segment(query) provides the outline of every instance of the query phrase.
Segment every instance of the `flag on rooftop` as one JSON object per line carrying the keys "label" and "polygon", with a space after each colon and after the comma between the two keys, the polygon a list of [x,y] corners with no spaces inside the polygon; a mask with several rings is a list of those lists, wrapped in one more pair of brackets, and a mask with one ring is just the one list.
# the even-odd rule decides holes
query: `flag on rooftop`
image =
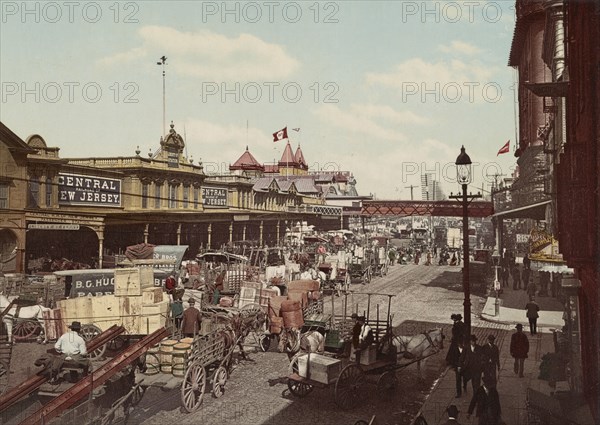
{"label": "flag on rooftop", "polygon": [[510,141],[509,139],[499,151],[498,150],[497,156],[501,154],[508,153],[510,150]]}
{"label": "flag on rooftop", "polygon": [[276,142],[288,138],[287,131],[287,127],[284,128],[274,133],[273,134],[273,142]]}
{"label": "flag on rooftop", "polygon": [[300,128],[293,128],[294,131],[299,132],[300,130]]}

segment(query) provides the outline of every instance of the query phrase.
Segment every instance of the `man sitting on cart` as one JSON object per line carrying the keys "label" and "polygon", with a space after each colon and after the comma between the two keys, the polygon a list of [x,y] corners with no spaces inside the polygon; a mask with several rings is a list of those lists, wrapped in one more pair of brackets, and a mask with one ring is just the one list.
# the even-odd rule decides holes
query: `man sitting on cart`
{"label": "man sitting on cart", "polygon": [[73,321],[69,328],[70,330],[59,338],[55,344],[54,348],[58,354],[52,359],[51,370],[51,377],[50,382],[53,383],[57,381],[59,372],[66,361],[71,366],[79,367],[83,369],[83,376],[87,375],[90,367],[90,363],[87,357],[87,350],[85,340],[79,334],[81,327],[81,323],[77,321]]}
{"label": "man sitting on cart", "polygon": [[195,308],[195,299],[190,297],[188,301],[189,307],[184,311],[181,323],[181,331],[184,337],[195,337],[199,332],[201,328],[202,317],[200,311]]}
{"label": "man sitting on cart", "polygon": [[358,340],[358,347],[355,353],[357,363],[360,363],[361,352],[370,346],[374,342],[374,338],[372,330],[370,326],[366,324],[366,320],[365,316],[358,316],[357,323],[360,324],[360,330]]}

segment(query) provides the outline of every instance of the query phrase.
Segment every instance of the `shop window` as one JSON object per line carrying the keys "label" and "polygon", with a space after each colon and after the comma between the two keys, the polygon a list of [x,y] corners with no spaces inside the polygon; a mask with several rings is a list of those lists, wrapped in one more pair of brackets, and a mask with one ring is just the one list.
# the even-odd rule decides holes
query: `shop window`
{"label": "shop window", "polygon": [[149,185],[148,183],[147,183],[142,183],[142,208],[146,209],[147,208],[148,208]]}
{"label": "shop window", "polygon": [[53,187],[51,178],[47,178],[46,180],[45,187],[46,190],[45,195],[45,203],[46,207],[51,207],[52,205],[52,199]]}
{"label": "shop window", "polygon": [[194,209],[198,209],[199,203],[199,189],[198,187],[194,187],[193,192],[193,197]]}
{"label": "shop window", "polygon": [[189,192],[189,186],[184,186],[183,189],[183,208],[188,208]]}
{"label": "shop window", "polygon": [[169,208],[177,208],[177,185],[170,184],[169,187]]}
{"label": "shop window", "polygon": [[3,209],[7,209],[9,206],[9,185],[6,183],[0,183],[0,208]]}
{"label": "shop window", "polygon": [[158,209],[161,207],[161,190],[162,186],[158,184],[155,187],[155,208]]}
{"label": "shop window", "polygon": [[29,191],[29,199],[28,206],[34,208],[38,207],[39,205],[39,187],[40,185],[39,180],[35,179],[37,178],[34,178],[30,179],[28,187]]}

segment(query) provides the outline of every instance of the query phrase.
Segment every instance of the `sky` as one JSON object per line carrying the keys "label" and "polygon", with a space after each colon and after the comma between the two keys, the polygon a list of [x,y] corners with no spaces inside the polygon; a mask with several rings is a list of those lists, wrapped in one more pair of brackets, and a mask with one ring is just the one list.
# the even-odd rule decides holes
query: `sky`
{"label": "sky", "polygon": [[[495,174],[508,176],[514,171],[515,119],[514,70],[507,65],[514,26],[514,1],[303,1],[223,2],[219,1],[57,2],[1,1],[0,42],[0,120],[23,139],[39,133],[50,146],[60,147],[60,157],[133,156],[138,146],[142,156],[157,150],[163,130],[163,67],[165,71],[165,103],[166,129],[172,121],[176,131],[186,137],[186,153],[196,163],[201,160],[207,173],[225,172],[247,147],[262,164],[280,159],[286,140],[274,143],[272,133],[286,127],[293,149],[300,145],[311,170],[353,171],[360,195],[374,194],[377,199],[411,199],[411,185],[419,185],[422,173],[434,173],[446,194],[458,191],[453,164],[463,144],[473,163],[473,192],[494,180]],[[498,150],[510,139],[510,153],[497,156]],[[166,66],[156,64],[164,54]]]}

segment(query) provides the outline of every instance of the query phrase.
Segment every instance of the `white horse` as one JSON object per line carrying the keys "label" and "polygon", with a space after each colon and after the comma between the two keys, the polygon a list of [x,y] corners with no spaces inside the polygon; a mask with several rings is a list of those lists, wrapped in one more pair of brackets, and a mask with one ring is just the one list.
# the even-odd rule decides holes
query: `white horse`
{"label": "white horse", "polygon": [[280,353],[285,351],[290,359],[300,351],[311,353],[323,353],[324,351],[325,338],[319,331],[310,331],[303,333],[298,329],[295,328],[291,329],[284,329],[280,335],[279,349]]}
{"label": "white horse", "polygon": [[44,337],[43,343],[47,343],[47,335],[45,321],[43,317],[43,312],[51,310],[41,305],[22,307],[18,310],[18,317],[17,314],[17,307],[15,304],[9,309],[5,311],[8,306],[16,297],[7,298],[4,294],[0,294],[0,314],[3,313],[2,320],[6,325],[8,337],[8,342],[12,344],[12,332],[15,319],[36,320],[42,328]]}
{"label": "white horse", "polygon": [[[413,336],[395,336],[391,339],[398,355],[402,355],[404,358],[417,360],[417,359],[423,359],[442,350],[443,348],[443,341],[445,337],[441,328],[435,328]],[[420,378],[421,376],[421,360],[418,360],[417,363],[417,368]]]}

